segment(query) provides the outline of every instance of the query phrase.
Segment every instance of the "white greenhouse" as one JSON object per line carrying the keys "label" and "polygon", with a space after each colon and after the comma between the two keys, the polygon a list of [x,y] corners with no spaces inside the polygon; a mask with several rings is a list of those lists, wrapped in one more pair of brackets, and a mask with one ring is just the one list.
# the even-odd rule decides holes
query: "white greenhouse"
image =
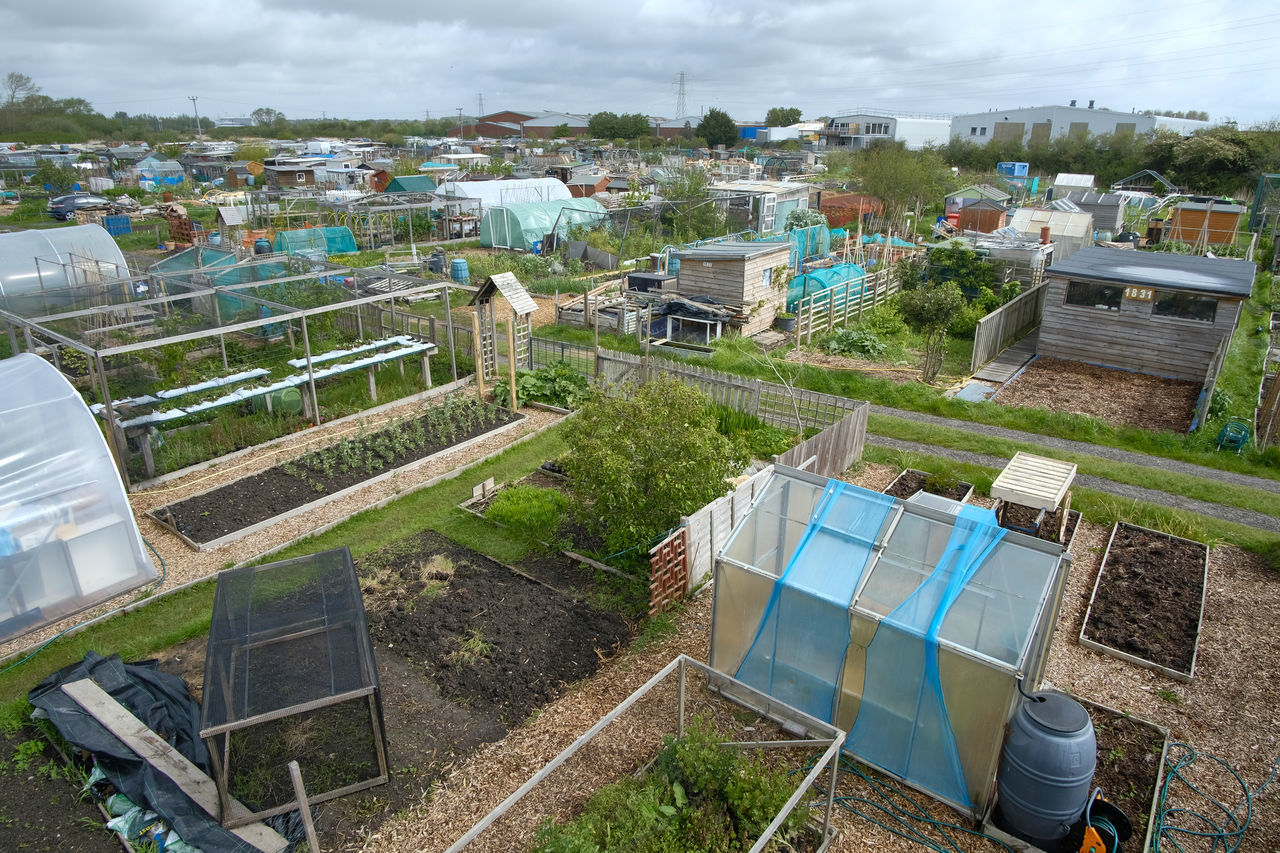
{"label": "white greenhouse", "polygon": [[34,354],[25,353],[0,361],[0,642],[8,642],[33,630],[137,588],[155,579],[155,568],[147,556],[115,464],[95,420],[78,393],[56,368]]}
{"label": "white greenhouse", "polygon": [[905,501],[780,465],[716,559],[710,662],[713,668],[850,733],[845,748],[860,760],[978,818],[991,806],[1004,729],[1019,701],[1019,682],[1030,693],[1042,678],[1070,559],[1060,546],[999,528],[991,511],[942,499]]}

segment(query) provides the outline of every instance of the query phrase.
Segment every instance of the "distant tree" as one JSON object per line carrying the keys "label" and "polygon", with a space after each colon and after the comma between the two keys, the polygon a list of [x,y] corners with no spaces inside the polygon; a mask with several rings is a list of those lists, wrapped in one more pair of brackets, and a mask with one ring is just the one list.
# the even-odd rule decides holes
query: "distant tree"
{"label": "distant tree", "polygon": [[916,205],[923,206],[944,192],[952,176],[937,152],[927,150],[916,152],[908,151],[901,142],[885,141],[857,153],[851,165],[861,190],[882,200],[887,218],[894,220],[901,219],[904,213]]}
{"label": "distant tree", "polygon": [[259,143],[243,143],[237,147],[235,154],[235,159],[240,160],[254,162],[261,162],[265,159],[271,156],[271,151],[265,144]]}
{"label": "distant tree", "polygon": [[619,117],[614,112],[604,111],[592,115],[588,124],[588,131],[591,137],[598,139],[610,139],[618,136]]}
{"label": "distant tree", "polygon": [[31,96],[38,94],[40,89],[29,76],[16,72],[8,72],[4,79],[4,90],[7,94],[6,105],[12,106],[25,100]]}
{"label": "distant tree", "polygon": [[565,423],[564,439],[569,449],[563,463],[571,487],[574,514],[585,528],[603,537],[606,548],[611,552],[643,547],[679,521],[727,491],[726,479],[739,473],[746,460],[743,450],[717,431],[716,421],[707,406],[708,399],[695,389],[669,378],[660,378],[637,387],[629,395],[598,393]]}
{"label": "distant tree", "polygon": [[711,108],[699,123],[696,129],[696,135],[705,139],[712,148],[718,145],[733,146],[739,138],[738,128],[729,114],[716,108]]}
{"label": "distant tree", "polygon": [[790,107],[791,108],[773,107],[767,113],[765,119],[765,124],[771,127],[785,127],[800,122],[802,114],[800,108]]}
{"label": "distant tree", "polygon": [[651,133],[647,117],[639,113],[619,115],[616,135],[628,139],[633,139],[647,136]]}
{"label": "distant tree", "polygon": [[566,123],[561,123],[553,128],[552,133],[552,137],[557,138],[565,138],[570,136],[571,132],[569,125]]}
{"label": "distant tree", "polygon": [[285,121],[285,115],[281,112],[271,108],[264,107],[260,107],[253,110],[250,114],[250,118],[256,126],[266,127],[281,123]]}

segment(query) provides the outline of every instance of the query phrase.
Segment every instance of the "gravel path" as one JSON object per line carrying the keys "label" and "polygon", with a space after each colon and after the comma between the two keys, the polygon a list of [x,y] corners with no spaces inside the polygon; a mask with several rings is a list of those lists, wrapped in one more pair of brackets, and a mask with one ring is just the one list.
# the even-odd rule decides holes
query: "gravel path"
{"label": "gravel path", "polygon": [[[1103,478],[1079,473],[1074,481],[1081,486],[1119,496],[1184,510],[1262,530],[1280,533],[1280,519],[1255,511],[1216,504],[1156,490],[1124,484]],[[872,434],[867,437],[868,443],[876,446],[943,457],[966,463],[1001,469],[1007,464],[1008,458],[959,450]]]}
{"label": "gravel path", "polygon": [[1280,494],[1280,481],[1247,475],[1205,466],[1120,449],[967,421],[952,419],[911,411],[873,405],[870,412],[1010,440],[1035,444],[1045,447],[1089,455],[1120,462],[1208,479]]}

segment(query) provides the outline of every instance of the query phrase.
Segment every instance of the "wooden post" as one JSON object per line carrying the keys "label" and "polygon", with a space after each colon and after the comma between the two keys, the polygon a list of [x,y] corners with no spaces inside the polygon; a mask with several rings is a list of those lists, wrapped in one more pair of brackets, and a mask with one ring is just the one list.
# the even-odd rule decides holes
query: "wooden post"
{"label": "wooden post", "polygon": [[447,283],[444,288],[444,299],[446,331],[448,342],[450,358],[451,374],[452,380],[456,382],[458,378],[456,362],[454,326],[452,320],[451,314],[450,293]]}
{"label": "wooden post", "polygon": [[509,395],[512,413],[517,411],[516,375],[517,369],[516,363],[514,322],[509,322],[507,331],[508,343],[508,361]]}
{"label": "wooden post", "polygon": [[377,402],[377,393],[374,367],[371,365],[366,368],[370,397],[372,402]]}
{"label": "wooden post", "polygon": [[291,760],[288,765],[289,770],[299,811],[303,822],[310,853],[321,853],[311,813],[310,807],[301,776],[299,764],[296,760]]}
{"label": "wooden post", "polygon": [[475,361],[475,382],[477,389],[478,400],[483,401],[484,395],[484,376],[480,350],[480,322],[479,317],[478,312],[473,314],[473,354]]}
{"label": "wooden post", "polygon": [[301,317],[301,324],[307,371],[309,396],[312,410],[313,423],[318,427],[321,422],[314,379],[314,374],[311,351],[310,349],[306,316]]}

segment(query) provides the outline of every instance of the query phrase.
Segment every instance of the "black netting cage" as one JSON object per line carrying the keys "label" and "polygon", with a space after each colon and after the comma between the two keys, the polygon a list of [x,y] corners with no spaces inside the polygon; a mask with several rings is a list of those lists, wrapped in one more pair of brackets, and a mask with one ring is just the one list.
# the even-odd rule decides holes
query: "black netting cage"
{"label": "black netting cage", "polygon": [[380,689],[361,593],[351,556],[346,547],[285,561],[223,572],[218,581],[206,656],[201,735],[208,745],[222,801],[222,822],[230,827],[297,808],[288,765],[293,759],[299,763],[308,798],[313,804],[386,782],[388,778]]}

